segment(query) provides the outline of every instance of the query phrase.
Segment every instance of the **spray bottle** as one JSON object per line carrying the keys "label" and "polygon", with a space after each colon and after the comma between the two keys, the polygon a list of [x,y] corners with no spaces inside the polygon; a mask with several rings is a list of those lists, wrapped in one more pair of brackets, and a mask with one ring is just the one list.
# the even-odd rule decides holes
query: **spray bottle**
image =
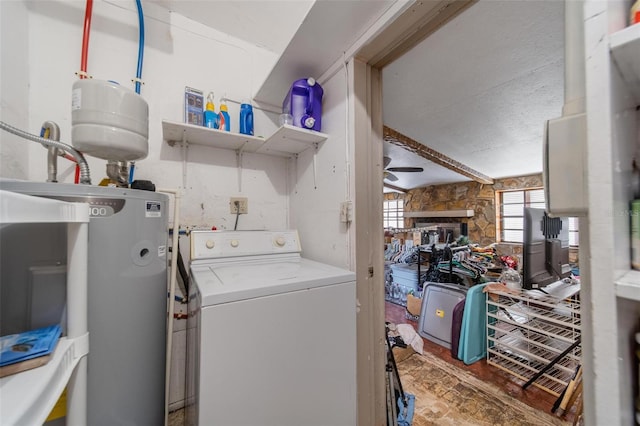
{"label": "spray bottle", "polygon": [[206,109],[204,113],[204,126],[211,128],[218,129],[219,127],[218,114],[215,113],[214,100],[214,96],[213,92],[209,92],[207,98]]}
{"label": "spray bottle", "polygon": [[220,111],[218,114],[218,129],[225,131],[230,131],[231,122],[226,103],[226,99],[222,98],[220,102]]}

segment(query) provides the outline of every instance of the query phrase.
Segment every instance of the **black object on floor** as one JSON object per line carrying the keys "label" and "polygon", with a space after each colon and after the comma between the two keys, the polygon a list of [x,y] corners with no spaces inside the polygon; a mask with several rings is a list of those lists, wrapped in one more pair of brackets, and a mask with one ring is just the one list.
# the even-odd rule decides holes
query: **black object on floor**
{"label": "black object on floor", "polygon": [[460,359],[458,355],[460,340],[461,331],[464,311],[465,310],[466,298],[464,298],[456,304],[453,310],[452,317],[451,340],[451,356],[455,359]]}

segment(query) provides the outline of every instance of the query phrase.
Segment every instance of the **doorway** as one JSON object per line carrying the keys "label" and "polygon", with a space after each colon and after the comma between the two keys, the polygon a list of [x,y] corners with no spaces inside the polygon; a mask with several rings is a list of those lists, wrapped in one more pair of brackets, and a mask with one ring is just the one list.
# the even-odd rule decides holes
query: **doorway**
{"label": "doorway", "polygon": [[360,303],[357,323],[358,335],[358,425],[386,425],[385,365],[384,326],[385,319],[382,209],[383,191],[383,133],[381,69],[390,63],[470,6],[476,1],[443,1],[438,2],[416,2],[377,36],[359,51],[354,60],[349,62],[349,71],[353,80],[352,91],[349,96],[353,118],[355,197],[356,247],[367,248],[361,250],[355,249],[358,280],[357,297]]}
{"label": "doorway", "polygon": [[[473,5],[476,1],[444,1],[438,2],[415,3],[368,44],[359,51],[353,64],[355,133],[354,137],[356,166],[356,194],[360,195],[364,191],[369,191],[369,195],[357,197],[356,209],[362,216],[357,215],[357,229],[356,240],[359,247],[367,245],[367,250],[357,250],[357,265],[368,265],[370,274],[374,277],[368,284],[372,284],[368,289],[371,304],[366,306],[372,310],[365,316],[368,321],[366,327],[359,323],[359,330],[365,330],[371,341],[367,342],[374,356],[374,362],[369,371],[380,377],[377,373],[383,366],[384,358],[380,345],[384,320],[384,309],[376,310],[375,306],[384,305],[384,289],[383,264],[378,247],[382,248],[384,244],[381,230],[382,180],[384,173],[383,155],[384,151],[382,109],[382,70],[388,65]],[[376,421],[372,421],[367,424],[378,424],[381,403],[383,399],[378,382],[374,382],[376,395],[373,400],[373,407],[369,412]]]}

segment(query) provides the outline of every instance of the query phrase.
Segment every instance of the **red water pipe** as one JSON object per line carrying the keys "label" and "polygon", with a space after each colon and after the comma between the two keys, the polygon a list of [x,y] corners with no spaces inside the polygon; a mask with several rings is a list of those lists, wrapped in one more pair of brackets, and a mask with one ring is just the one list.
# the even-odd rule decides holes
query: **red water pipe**
{"label": "red water pipe", "polygon": [[[82,44],[81,57],[81,67],[79,75],[80,79],[88,78],[87,72],[88,50],[92,11],[93,0],[87,0],[86,3],[84,24]],[[74,183],[77,184],[79,183],[80,175],[80,169],[79,164],[76,164],[75,170],[75,174]]]}
{"label": "red water pipe", "polygon": [[86,78],[88,50],[90,30],[91,23],[92,11],[93,0],[87,0],[86,5],[84,25],[83,38],[82,42],[81,63],[81,70],[80,77],[81,79]]}

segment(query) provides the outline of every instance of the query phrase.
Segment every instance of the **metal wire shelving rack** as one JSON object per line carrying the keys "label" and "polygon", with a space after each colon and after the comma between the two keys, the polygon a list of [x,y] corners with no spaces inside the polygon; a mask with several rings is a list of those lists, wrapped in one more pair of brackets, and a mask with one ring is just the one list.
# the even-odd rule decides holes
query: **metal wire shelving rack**
{"label": "metal wire shelving rack", "polygon": [[[513,292],[500,290],[490,293],[487,299],[487,363],[501,369],[524,381],[528,382],[542,371],[547,370],[533,381],[533,385],[555,396],[559,396],[572,378],[581,360],[581,347],[579,343],[581,332],[580,303],[577,298],[562,299],[554,296],[528,291]],[[566,355],[562,356],[549,369],[548,365],[566,351]]]}

